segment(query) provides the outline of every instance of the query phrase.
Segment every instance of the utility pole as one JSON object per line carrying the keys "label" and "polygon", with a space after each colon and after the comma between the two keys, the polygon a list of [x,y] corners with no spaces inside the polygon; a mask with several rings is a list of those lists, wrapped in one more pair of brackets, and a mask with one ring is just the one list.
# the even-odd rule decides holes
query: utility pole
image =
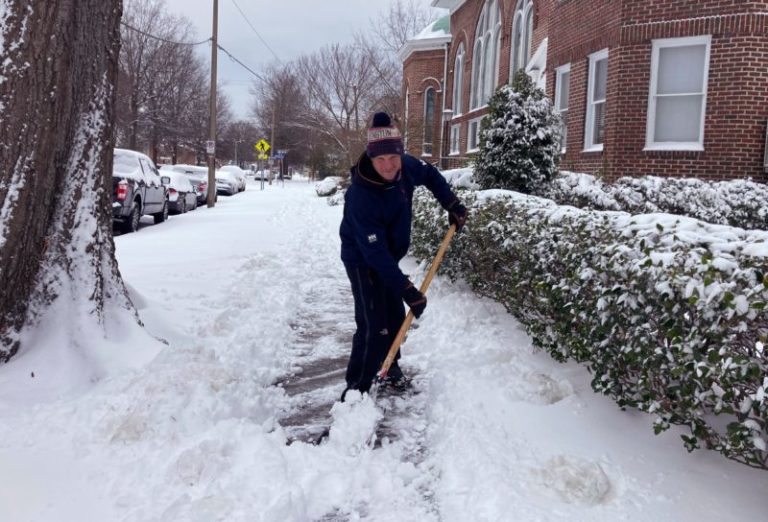
{"label": "utility pole", "polygon": [[[275,138],[275,116],[276,110],[274,106],[273,106],[271,126],[271,131],[270,140],[271,150],[273,151],[272,155],[274,156],[274,151],[276,151]],[[272,185],[272,166],[274,163],[270,159],[270,169],[269,184]]]}
{"label": "utility pole", "polygon": [[215,167],[216,119],[217,106],[216,101],[217,66],[218,0],[213,0],[213,18],[212,41],[211,71],[209,108],[210,112],[209,133],[209,142],[207,143],[208,163],[208,184],[207,207],[214,207],[216,194]]}

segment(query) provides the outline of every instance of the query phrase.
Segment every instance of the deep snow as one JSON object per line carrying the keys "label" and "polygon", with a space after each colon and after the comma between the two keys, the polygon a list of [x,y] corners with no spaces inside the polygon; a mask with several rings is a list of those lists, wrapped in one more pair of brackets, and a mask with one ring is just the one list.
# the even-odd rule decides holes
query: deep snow
{"label": "deep snow", "polygon": [[[294,178],[283,186],[250,184],[246,192],[156,226],[146,223],[138,233],[116,237],[119,266],[146,327],[144,333],[128,324],[115,326],[108,344],[91,331],[82,333],[89,350],[73,352],[47,334],[53,327],[41,328],[40,343],[0,368],[0,521],[308,521],[312,520],[485,521],[741,521],[764,520],[768,509],[768,475],[704,451],[686,453],[675,429],[656,438],[650,415],[623,411],[589,389],[589,375],[577,365],[557,363],[534,349],[520,325],[496,303],[476,297],[464,286],[437,277],[429,290],[429,307],[403,347],[402,367],[415,377],[417,391],[400,423],[403,435],[374,449],[366,444],[383,412],[368,396],[336,404],[330,439],[320,447],[298,442],[289,446],[276,418],[295,405],[275,382],[317,358],[345,355],[348,348],[343,339],[353,329],[351,297],[338,255],[340,206],[328,206],[305,180]],[[408,258],[401,264],[417,282],[425,269]]]}

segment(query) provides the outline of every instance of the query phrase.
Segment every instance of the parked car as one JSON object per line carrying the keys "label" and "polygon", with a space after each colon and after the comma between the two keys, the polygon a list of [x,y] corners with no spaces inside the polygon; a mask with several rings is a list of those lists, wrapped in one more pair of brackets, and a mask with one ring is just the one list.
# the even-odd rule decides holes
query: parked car
{"label": "parked car", "polygon": [[161,182],[168,188],[168,192],[169,212],[176,214],[182,214],[197,208],[197,194],[192,182],[188,177],[181,173],[176,171],[162,170]]}
{"label": "parked car", "polygon": [[[179,164],[176,165],[164,165],[161,167],[161,171],[168,171],[179,172],[189,178],[196,190],[198,205],[203,205],[207,203],[208,179],[208,167]],[[216,196],[214,195],[214,200],[216,200]]]}
{"label": "parked car", "polygon": [[163,222],[167,219],[169,211],[168,200],[168,191],[162,183],[156,167],[149,157],[141,153],[125,149],[116,149],[114,151],[113,171],[112,175],[113,181],[112,210],[114,223],[124,232],[134,232],[138,230],[140,220],[143,215],[152,215],[156,224]]}
{"label": "parked car", "polygon": [[235,165],[227,165],[220,168],[220,170],[230,172],[235,175],[239,183],[238,187],[238,191],[244,191],[246,187],[246,172],[241,169]]}
{"label": "parked car", "polygon": [[216,187],[217,193],[225,195],[231,196],[239,192],[239,182],[236,176],[231,172],[224,170],[217,170],[215,174],[216,178]]}

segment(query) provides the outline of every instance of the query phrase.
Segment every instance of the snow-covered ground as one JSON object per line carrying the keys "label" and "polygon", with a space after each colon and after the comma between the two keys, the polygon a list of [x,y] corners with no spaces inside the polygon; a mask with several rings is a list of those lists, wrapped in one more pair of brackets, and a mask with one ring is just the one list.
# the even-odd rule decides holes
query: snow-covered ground
{"label": "snow-covered ground", "polygon": [[[250,185],[246,192],[158,225],[116,238],[118,262],[151,338],[126,326],[123,340],[106,344],[93,337],[90,352],[99,353],[100,368],[110,368],[109,359],[131,360],[137,368],[110,373],[86,371],[97,363],[81,352],[67,354],[66,345],[50,358],[32,348],[0,368],[0,521],[80,522],[389,520],[406,521],[764,521],[768,512],[768,475],[704,451],[688,455],[678,437],[680,429],[654,437],[648,415],[624,411],[589,389],[589,375],[576,365],[554,363],[546,354],[535,352],[519,324],[496,303],[476,297],[464,286],[437,277],[429,291],[429,307],[403,347],[402,367],[415,378],[417,390],[398,422],[404,436],[367,445],[381,414],[380,403],[361,396],[334,406],[330,439],[318,446],[297,442],[286,446],[287,435],[275,420],[294,404],[281,387],[271,385],[314,358],[343,356],[348,347],[338,338],[352,328],[352,307],[346,277],[338,256],[340,206],[328,206],[305,180],[295,178],[284,185]],[[408,258],[402,266],[418,281],[425,269]]]}

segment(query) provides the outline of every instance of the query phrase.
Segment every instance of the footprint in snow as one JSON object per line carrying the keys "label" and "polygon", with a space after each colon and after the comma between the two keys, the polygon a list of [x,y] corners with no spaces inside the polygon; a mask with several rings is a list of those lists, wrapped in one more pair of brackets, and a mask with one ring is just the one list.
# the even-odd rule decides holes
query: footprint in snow
{"label": "footprint in snow", "polygon": [[530,385],[527,399],[533,403],[550,405],[556,403],[573,394],[573,386],[566,380],[556,380],[551,376],[546,374],[535,372],[531,372],[525,375],[525,379]]}
{"label": "footprint in snow", "polygon": [[537,487],[547,494],[569,504],[580,504],[590,506],[598,505],[605,501],[611,488],[610,480],[598,463],[579,460],[575,458],[561,455],[551,459],[543,468],[531,470],[531,474]]}

